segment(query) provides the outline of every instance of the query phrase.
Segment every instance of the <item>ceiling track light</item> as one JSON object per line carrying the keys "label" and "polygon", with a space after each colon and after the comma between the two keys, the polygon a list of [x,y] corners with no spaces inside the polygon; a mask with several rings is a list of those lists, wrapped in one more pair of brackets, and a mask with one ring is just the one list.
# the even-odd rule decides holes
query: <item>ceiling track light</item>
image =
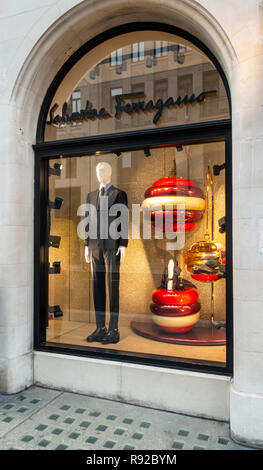
{"label": "ceiling track light", "polygon": [[150,157],[151,155],[150,149],[149,148],[145,148],[144,151],[144,153],[146,157]]}
{"label": "ceiling track light", "polygon": [[62,198],[56,197],[54,201],[49,201],[48,206],[50,209],[54,209],[58,210],[60,209],[62,204],[64,200]]}
{"label": "ceiling track light", "polygon": [[223,165],[214,165],[213,168],[213,174],[216,176],[218,176],[222,170],[226,168],[226,163],[221,164]]}
{"label": "ceiling track light", "polygon": [[117,157],[119,157],[123,154],[119,151],[115,151],[117,152],[114,152]]}
{"label": "ceiling track light", "polygon": [[54,305],[56,306],[48,306],[48,313],[53,314],[54,314],[54,318],[63,316],[63,313],[59,305]]}
{"label": "ceiling track light", "polygon": [[61,175],[61,171],[63,167],[63,165],[59,163],[55,163],[53,168],[51,167],[49,167],[48,171],[49,175],[54,175],[59,176]]}
{"label": "ceiling track light", "polygon": [[49,239],[49,247],[55,248],[59,248],[60,246],[61,237],[59,236],[51,236],[50,234]]}
{"label": "ceiling track light", "polygon": [[48,273],[51,274],[60,274],[61,270],[61,262],[59,261],[55,261],[54,263],[53,261],[53,265],[51,268],[49,264],[48,270]]}

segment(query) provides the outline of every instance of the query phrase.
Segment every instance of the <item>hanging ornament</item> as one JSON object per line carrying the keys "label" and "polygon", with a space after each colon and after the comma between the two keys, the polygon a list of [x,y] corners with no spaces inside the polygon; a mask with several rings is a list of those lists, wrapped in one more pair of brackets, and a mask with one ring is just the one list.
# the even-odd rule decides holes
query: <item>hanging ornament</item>
{"label": "hanging ornament", "polygon": [[221,256],[220,250],[217,247],[215,243],[207,241],[202,241],[193,244],[190,249],[186,253],[185,260],[186,266],[188,271],[195,280],[212,282],[220,279],[219,272],[220,272],[219,267]]}
{"label": "hanging ornament", "polygon": [[[196,183],[188,179],[172,177],[165,177],[154,182],[151,187],[145,191],[145,198],[141,206],[145,209],[146,217],[150,217],[153,228],[162,231],[173,232],[192,231],[196,226],[198,221],[202,219],[205,208],[205,201],[203,191],[198,187]],[[185,211],[176,210],[178,205],[184,205]],[[170,206],[173,210],[166,210],[165,206]]]}
{"label": "hanging ornament", "polygon": [[174,269],[174,261],[170,259],[168,266],[165,270],[162,279],[161,286],[152,292],[152,302],[150,306],[153,322],[157,325],[159,329],[167,333],[184,333],[191,330],[200,317],[200,312],[201,306],[198,300],[198,293],[196,287],[190,282],[179,277],[181,270],[178,266]]}

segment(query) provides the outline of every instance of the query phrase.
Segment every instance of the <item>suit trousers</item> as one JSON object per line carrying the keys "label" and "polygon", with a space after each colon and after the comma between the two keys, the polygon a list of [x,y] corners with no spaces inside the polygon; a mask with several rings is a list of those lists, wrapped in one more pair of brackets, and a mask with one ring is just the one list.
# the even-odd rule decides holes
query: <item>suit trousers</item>
{"label": "suit trousers", "polygon": [[92,253],[92,264],[93,286],[93,293],[97,327],[101,328],[105,326],[105,322],[106,316],[105,312],[106,308],[106,293],[105,278],[107,274],[107,281],[109,297],[110,315],[109,330],[118,328],[119,306],[119,291],[120,269],[120,255],[116,256],[117,248],[105,248],[99,245],[98,247],[92,247],[91,251]]}

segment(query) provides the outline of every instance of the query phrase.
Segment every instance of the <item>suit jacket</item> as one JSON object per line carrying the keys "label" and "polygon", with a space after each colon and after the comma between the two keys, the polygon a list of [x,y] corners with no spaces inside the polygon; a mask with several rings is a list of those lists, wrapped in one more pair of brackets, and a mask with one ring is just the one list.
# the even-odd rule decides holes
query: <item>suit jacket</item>
{"label": "suit jacket", "polygon": [[120,246],[124,246],[127,247],[128,243],[128,233],[129,221],[128,210],[125,216],[125,223],[119,227],[119,231],[122,229],[123,234],[116,240],[110,236],[109,229],[111,222],[118,218],[120,214],[118,210],[117,215],[109,215],[110,208],[115,204],[124,204],[128,209],[128,200],[126,192],[119,189],[112,185],[106,190],[105,196],[108,196],[108,221],[106,227],[108,235],[108,238],[100,238],[100,209],[97,209],[97,205],[99,194],[99,189],[91,192],[87,195],[87,204],[92,204],[96,210],[93,218],[87,211],[85,217],[89,216],[89,222],[86,227],[86,231],[88,232],[91,224],[96,222],[97,226],[97,232],[95,232],[95,237],[90,235],[85,239],[85,245],[91,248],[99,245],[105,249],[116,249]]}

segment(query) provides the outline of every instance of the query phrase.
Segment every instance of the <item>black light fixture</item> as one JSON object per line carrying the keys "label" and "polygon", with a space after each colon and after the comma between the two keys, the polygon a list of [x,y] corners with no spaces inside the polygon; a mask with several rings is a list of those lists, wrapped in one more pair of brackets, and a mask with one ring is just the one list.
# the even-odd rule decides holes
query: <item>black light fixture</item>
{"label": "black light fixture", "polygon": [[96,76],[97,75],[95,70],[93,69],[92,69],[89,74],[89,78],[92,80],[95,80]]}
{"label": "black light fixture", "polygon": [[178,152],[184,151],[183,150],[183,146],[180,145],[176,146],[177,153]]}
{"label": "black light fixture", "polygon": [[151,155],[150,149],[149,148],[145,148],[144,151],[144,153],[146,157],[150,157]]}
{"label": "black light fixture", "polygon": [[53,248],[59,248],[60,244],[61,238],[60,236],[53,236],[49,235],[49,246]]}
{"label": "black light fixture", "polygon": [[49,201],[48,206],[50,209],[54,209],[58,210],[60,209],[62,204],[64,200],[62,198],[56,197],[54,201]]}
{"label": "black light fixture", "polygon": [[54,175],[59,176],[61,175],[61,171],[63,167],[64,166],[60,163],[55,163],[53,168],[51,167],[49,167],[48,171],[49,175]]}
{"label": "black light fixture", "polygon": [[63,313],[59,305],[54,305],[56,306],[48,306],[48,313],[54,314],[54,317],[59,317],[63,316]]}
{"label": "black light fixture", "polygon": [[122,155],[120,151],[115,151],[117,152],[114,152],[117,157],[120,157]]}
{"label": "black light fixture", "polygon": [[218,220],[219,228],[219,232],[221,233],[225,233],[226,229],[226,218],[225,216],[223,217]]}
{"label": "black light fixture", "polygon": [[226,168],[226,163],[221,164],[223,165],[214,165],[213,168],[213,174],[216,176],[218,176],[222,170]]}
{"label": "black light fixture", "polygon": [[61,262],[59,261],[55,261],[54,260],[52,268],[49,264],[48,270],[49,274],[60,274],[61,268]]}

